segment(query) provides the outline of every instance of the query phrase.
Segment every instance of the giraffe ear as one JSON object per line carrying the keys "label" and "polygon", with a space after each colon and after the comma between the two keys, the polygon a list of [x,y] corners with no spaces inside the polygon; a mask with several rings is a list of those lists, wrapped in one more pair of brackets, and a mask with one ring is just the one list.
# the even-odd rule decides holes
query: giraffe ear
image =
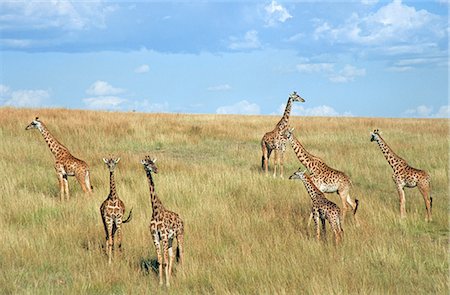
{"label": "giraffe ear", "polygon": [[116,159],[115,162],[116,164],[120,161],[120,157]]}
{"label": "giraffe ear", "polygon": [[104,163],[107,163],[108,162],[107,159],[103,158]]}
{"label": "giraffe ear", "polygon": [[154,163],[156,162],[157,158],[155,158],[151,161]]}
{"label": "giraffe ear", "polygon": [[141,160],[141,162],[140,160],[141,164],[145,165],[145,160]]}

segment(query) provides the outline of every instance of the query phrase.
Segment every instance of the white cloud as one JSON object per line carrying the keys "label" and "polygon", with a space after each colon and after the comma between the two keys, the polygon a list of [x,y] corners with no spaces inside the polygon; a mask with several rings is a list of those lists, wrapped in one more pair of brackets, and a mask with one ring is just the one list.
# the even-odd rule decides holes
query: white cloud
{"label": "white cloud", "polygon": [[23,90],[11,90],[7,85],[0,84],[0,100],[1,104],[5,106],[24,107],[38,107],[43,105],[50,96],[48,91],[39,89],[35,90],[31,90],[27,89]]}
{"label": "white cloud", "polygon": [[296,66],[297,70],[302,73],[329,73],[334,71],[334,64],[330,63],[301,63]]}
{"label": "white cloud", "polygon": [[327,21],[323,21],[319,22],[315,30],[314,35],[316,39],[323,38],[334,42],[347,43],[352,43],[366,45],[375,45],[379,46],[383,44],[390,43],[397,44],[406,41],[411,43],[413,39],[414,44],[420,45],[422,43],[436,37],[441,38],[445,38],[445,22],[440,17],[425,10],[416,10],[414,7],[402,4],[401,0],[394,0],[394,1],[380,8],[374,13],[363,16],[354,13],[342,24],[335,26],[330,25]]}
{"label": "white cloud", "polygon": [[146,64],[144,64],[138,67],[134,70],[136,74],[137,73],[145,73],[149,72],[150,69],[148,65]]}
{"label": "white cloud", "polygon": [[336,65],[332,63],[321,62],[315,63],[310,62],[308,58],[303,58],[303,62],[297,65],[296,66],[297,71],[301,73],[306,73],[310,74],[315,73],[323,75],[327,77],[331,82],[338,83],[344,83],[354,81],[356,77],[365,76],[366,70],[362,68],[357,68],[351,65],[345,65],[342,69],[338,70],[335,69]]}
{"label": "white cloud", "polygon": [[272,2],[264,7],[265,13],[265,18],[266,26],[275,26],[279,21],[279,23],[283,23],[289,19],[293,17],[292,16],[287,10],[287,9],[280,4],[273,0]]}
{"label": "white cloud", "polygon": [[118,88],[116,88],[112,86],[108,83],[107,82],[98,80],[99,81],[94,82],[86,91],[86,93],[90,95],[99,96],[116,95],[124,92],[124,89]]}
{"label": "white cloud", "polygon": [[231,86],[228,84],[221,84],[219,85],[211,86],[206,89],[209,91],[226,91],[231,90]]}
{"label": "white cloud", "polygon": [[436,113],[432,112],[434,108],[431,106],[421,105],[411,109],[406,110],[403,114],[403,116],[408,117],[429,118],[450,118],[450,105],[442,105]]}
{"label": "white cloud", "polygon": [[229,39],[230,42],[228,46],[229,49],[235,50],[256,49],[261,47],[261,43],[258,37],[258,33],[256,30],[246,31],[244,38],[238,38],[232,35]]}
{"label": "white cloud", "polygon": [[95,109],[112,109],[117,110],[121,108],[121,106],[126,100],[119,97],[113,96],[100,96],[96,97],[84,98],[83,101],[88,107],[88,108]]}
{"label": "white cloud", "polygon": [[379,2],[377,1],[379,0],[361,0],[361,3],[365,5],[373,5]]}
{"label": "white cloud", "polygon": [[445,106],[441,106],[438,111],[434,116],[438,118],[450,118],[450,105],[443,105]]}
{"label": "white cloud", "polygon": [[357,77],[361,76],[365,76],[367,70],[363,69],[359,69],[355,67],[350,65],[346,65],[344,68],[337,73],[332,74],[329,78],[330,81],[336,83],[346,83],[352,81]]}
{"label": "white cloud", "polygon": [[[349,116],[354,116],[349,112],[345,112],[341,114],[331,107],[326,105],[324,105],[308,108],[303,107],[305,106],[299,105],[292,105],[291,115],[296,116],[310,116],[317,117],[315,116],[324,117]],[[286,106],[286,104],[281,104],[276,114],[283,114]]]}
{"label": "white cloud", "polygon": [[257,104],[251,103],[246,100],[242,100],[242,101],[236,103],[232,105],[219,107],[216,111],[217,114],[240,114],[251,115],[255,115],[260,113],[260,108]]}
{"label": "white cloud", "polygon": [[146,99],[141,101],[136,101],[131,104],[133,110],[135,110],[139,112],[162,113],[166,113],[170,112],[169,106],[168,102],[158,103],[153,103]]}
{"label": "white cloud", "polygon": [[25,28],[39,30],[51,28],[55,28],[69,30],[83,30],[92,27],[105,27],[105,20],[107,15],[117,9],[116,5],[107,4],[101,0],[81,1],[60,0],[56,1],[0,1],[0,8],[4,14],[0,17],[1,23],[1,29]]}

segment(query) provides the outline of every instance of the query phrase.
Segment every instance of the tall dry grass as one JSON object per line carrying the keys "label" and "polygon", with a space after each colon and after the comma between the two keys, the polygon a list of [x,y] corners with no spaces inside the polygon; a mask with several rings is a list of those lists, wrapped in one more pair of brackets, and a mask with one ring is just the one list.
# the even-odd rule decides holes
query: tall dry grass
{"label": "tall dry grass", "polygon": [[[291,117],[296,135],[310,152],[324,159],[329,165],[347,173],[354,183],[352,194],[360,200],[359,214],[362,226],[357,228],[349,218],[344,225],[344,243],[337,248],[333,245],[330,231],[328,241],[317,242],[306,225],[311,202],[302,183],[264,176],[260,171],[261,158],[260,141],[263,134],[273,128],[279,118],[270,116],[238,116],[114,113],[65,110],[60,109],[40,110],[1,108],[0,113],[0,175],[1,179],[0,234],[0,294],[141,294],[166,293],[167,289],[159,287],[156,274],[144,267],[156,257],[148,229],[151,211],[147,181],[139,160],[147,154],[157,157],[160,171],[155,177],[156,190],[165,206],[181,215],[186,225],[186,261],[182,268],[176,265],[170,293],[179,294],[213,293],[224,294],[448,294],[449,206],[449,120]],[[426,223],[424,203],[417,189],[406,191],[408,220],[400,221],[396,189],[391,179],[392,171],[376,144],[370,142],[369,132],[378,127],[393,149],[415,167],[427,170],[432,176],[433,204],[433,223]],[[37,130],[25,131],[25,126],[38,115],[58,139],[75,155],[90,164],[94,195],[86,196],[73,178],[69,179],[70,201],[61,203],[51,153]],[[103,250],[104,235],[98,208],[109,192],[109,175],[101,158],[109,155],[120,156],[121,160],[116,171],[116,184],[119,195],[129,209],[133,207],[134,219],[124,226],[124,251],[114,258],[114,265],[109,266]],[[285,159],[286,175],[301,166],[289,147]],[[339,205],[338,195],[326,195]]]}

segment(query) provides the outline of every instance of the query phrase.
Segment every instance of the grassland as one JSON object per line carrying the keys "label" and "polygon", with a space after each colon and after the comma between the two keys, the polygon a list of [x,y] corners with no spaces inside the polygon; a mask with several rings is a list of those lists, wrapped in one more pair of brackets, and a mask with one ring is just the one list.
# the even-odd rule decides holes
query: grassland
{"label": "grassland", "polygon": [[[156,257],[148,229],[151,211],[147,181],[139,160],[147,154],[157,157],[160,171],[155,177],[157,192],[166,207],[179,213],[186,223],[186,259],[183,268],[176,266],[170,293],[179,294],[449,294],[449,154],[449,120],[291,117],[291,123],[297,136],[310,152],[323,158],[329,165],[347,173],[354,183],[352,194],[360,200],[361,227],[355,227],[351,219],[346,219],[344,242],[338,248],[333,245],[330,231],[328,241],[318,242],[312,236],[313,229],[305,227],[311,203],[301,182],[263,176],[260,170],[261,157],[260,138],[275,126],[278,117],[119,113],[58,110],[36,110],[1,108],[0,113],[0,187],[1,191],[0,222],[0,294],[167,294],[167,289],[159,288],[157,275],[142,266]],[[407,220],[399,221],[398,197],[391,177],[392,171],[376,144],[370,142],[369,132],[378,127],[393,149],[415,167],[427,170],[432,175],[433,222],[426,224],[424,202],[417,189],[406,190]],[[71,201],[61,203],[51,153],[37,130],[25,131],[25,126],[38,115],[53,133],[75,155],[90,164],[94,193],[90,196],[84,195],[74,178],[69,179]],[[114,257],[115,264],[109,266],[103,250],[104,234],[98,208],[109,192],[109,175],[101,158],[109,155],[120,156],[122,160],[116,170],[116,184],[119,195],[129,209],[133,207],[134,219],[124,226],[124,252]],[[285,170],[288,175],[301,166],[290,148],[286,152]],[[340,205],[339,196],[328,194],[328,198]]]}

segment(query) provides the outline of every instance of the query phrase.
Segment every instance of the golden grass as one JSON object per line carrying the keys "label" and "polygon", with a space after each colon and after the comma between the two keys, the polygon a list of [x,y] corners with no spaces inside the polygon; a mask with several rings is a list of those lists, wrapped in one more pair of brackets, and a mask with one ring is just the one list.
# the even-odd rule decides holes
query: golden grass
{"label": "golden grass", "polygon": [[[156,274],[151,270],[148,274],[142,266],[156,257],[148,229],[151,213],[147,180],[139,161],[146,153],[157,157],[160,171],[155,177],[156,190],[166,207],[180,214],[186,225],[186,260],[182,269],[176,264],[170,292],[176,294],[219,293],[226,294],[447,294],[449,290],[448,270],[449,228],[448,218],[449,206],[449,120],[291,117],[296,135],[308,150],[325,160],[329,165],[347,173],[355,184],[352,192],[360,201],[359,213],[362,225],[357,229],[349,218],[344,225],[344,243],[337,248],[333,245],[330,231],[326,242],[317,242],[306,224],[310,208],[310,200],[301,182],[263,176],[260,171],[261,160],[260,141],[263,134],[273,128],[279,118],[270,116],[229,116],[93,112],[56,109],[40,110],[1,108],[0,113],[0,176],[2,180],[0,233],[3,239],[0,249],[0,294],[137,294],[166,293],[167,289],[159,287]],[[433,223],[426,223],[424,203],[417,189],[406,190],[408,219],[399,221],[398,198],[391,176],[392,172],[376,144],[370,142],[369,132],[378,127],[392,148],[413,166],[427,171],[432,175]],[[38,115],[58,139],[75,155],[90,164],[94,195],[86,196],[73,178],[69,179],[70,201],[61,203],[51,153],[38,131],[24,131],[25,126]],[[133,207],[134,220],[124,226],[124,252],[116,256],[114,265],[109,266],[103,250],[104,236],[99,209],[109,190],[109,175],[101,158],[111,154],[122,158],[116,170],[116,184],[119,195],[129,209]],[[285,159],[285,173],[287,177],[301,165],[289,147]],[[338,195],[326,195],[339,205]]]}

